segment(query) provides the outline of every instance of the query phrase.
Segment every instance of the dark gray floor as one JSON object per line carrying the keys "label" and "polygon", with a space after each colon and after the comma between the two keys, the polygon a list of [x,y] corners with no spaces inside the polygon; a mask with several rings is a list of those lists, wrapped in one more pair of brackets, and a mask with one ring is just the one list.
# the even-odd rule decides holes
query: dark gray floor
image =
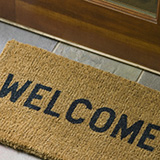
{"label": "dark gray floor", "polygon": [[[129,65],[120,62],[101,56],[97,55],[94,53],[89,52],[82,49],[71,46],[57,41],[25,30],[0,22],[0,52],[2,51],[7,41],[14,39],[18,41],[36,46],[53,52],[57,54],[79,62],[82,63],[93,66],[94,67],[117,75],[130,80],[135,81],[141,84],[156,90],[160,90],[160,76]],[[9,160],[35,160],[38,159],[32,156],[31,156],[24,153],[18,152],[12,149],[0,145],[1,154],[0,160],[2,159]]]}

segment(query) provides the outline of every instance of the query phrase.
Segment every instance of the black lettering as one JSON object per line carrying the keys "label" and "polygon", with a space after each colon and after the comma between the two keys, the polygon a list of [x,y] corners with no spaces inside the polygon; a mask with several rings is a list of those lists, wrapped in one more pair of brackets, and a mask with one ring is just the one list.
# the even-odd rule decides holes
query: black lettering
{"label": "black lettering", "polygon": [[89,100],[83,99],[79,99],[77,100],[76,100],[73,102],[68,110],[66,115],[66,119],[70,122],[74,124],[76,124],[81,123],[85,120],[81,118],[78,119],[74,119],[72,116],[72,112],[73,114],[74,110],[77,106],[77,105],[82,103],[86,105],[86,108],[90,109],[91,111],[92,107],[92,106]]}
{"label": "black lettering", "polygon": [[18,90],[17,91],[18,87],[18,83],[20,82],[16,82],[11,86],[9,87],[10,84],[14,76],[13,74],[9,74],[6,81],[5,82],[1,90],[0,91],[0,97],[2,98],[6,96],[10,91],[11,93],[10,101],[12,102],[16,102],[17,100],[24,92],[29,86],[32,82],[33,81],[28,81]]}
{"label": "black lettering", "polygon": [[133,132],[129,140],[128,139],[128,143],[132,144],[134,140],[138,134],[144,122],[145,121],[138,120],[140,121],[138,121],[128,128],[127,127],[127,115],[123,114],[120,119],[118,123],[113,131],[111,135],[112,137],[116,137],[117,134],[121,127],[122,131],[121,132],[121,140],[126,137],[132,132]]}
{"label": "black lettering", "polygon": [[148,124],[148,126],[147,126],[145,131],[144,132],[137,145],[138,146],[141,148],[145,149],[149,151],[153,151],[155,149],[151,146],[149,146],[145,144],[144,143],[147,138],[152,139],[152,140],[155,139],[155,136],[151,134],[150,133],[151,130],[154,129],[160,131],[160,126],[159,126],[152,124]]}
{"label": "black lettering", "polygon": [[41,100],[42,98],[42,96],[37,94],[36,93],[41,89],[48,91],[51,91],[53,89],[51,88],[40,84],[36,84],[35,88],[33,89],[30,95],[26,101],[25,100],[24,106],[25,106],[38,111],[40,110],[40,107],[39,107],[35,105],[31,104],[31,102],[33,99],[37,99]]}
{"label": "black lettering", "polygon": [[44,111],[45,114],[50,114],[48,115],[54,116],[58,118],[59,116],[59,114],[55,112],[51,111],[51,110],[53,107],[56,101],[60,95],[61,91],[57,90],[53,96],[47,107]]}
{"label": "black lettering", "polygon": [[[108,128],[109,130],[109,128],[113,122],[115,118],[115,113],[112,109],[105,107],[97,109],[93,116],[92,117],[90,123],[89,122],[90,127],[93,131],[100,132],[105,132]],[[107,121],[104,125],[104,126],[100,128],[100,127],[95,126],[95,124],[97,121],[99,117],[102,112],[108,112],[110,115],[109,119]]]}

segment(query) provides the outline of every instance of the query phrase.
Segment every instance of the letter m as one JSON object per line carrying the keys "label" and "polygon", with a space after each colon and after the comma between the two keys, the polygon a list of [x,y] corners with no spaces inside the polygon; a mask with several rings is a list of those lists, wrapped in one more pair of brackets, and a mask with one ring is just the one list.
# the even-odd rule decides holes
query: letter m
{"label": "letter m", "polygon": [[32,82],[33,81],[28,81],[18,90],[17,91],[18,87],[18,82],[16,82],[11,86],[9,87],[10,84],[12,80],[14,75],[13,74],[9,74],[1,90],[0,91],[0,97],[2,98],[6,96],[10,91],[11,93],[10,101],[12,102],[16,102],[17,100],[29,86]]}
{"label": "letter m", "polygon": [[127,115],[123,114],[120,119],[118,123],[113,131],[111,135],[112,137],[116,137],[117,134],[120,129],[121,129],[121,140],[126,137],[130,134],[132,133],[132,134],[129,140],[128,139],[128,143],[132,144],[139,132],[144,122],[145,121],[138,120],[140,121],[138,121],[128,128],[127,127]]}

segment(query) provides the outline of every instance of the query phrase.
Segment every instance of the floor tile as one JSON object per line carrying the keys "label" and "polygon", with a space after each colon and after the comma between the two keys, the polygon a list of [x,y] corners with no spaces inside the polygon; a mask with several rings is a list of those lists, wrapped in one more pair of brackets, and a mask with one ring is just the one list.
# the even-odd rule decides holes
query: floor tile
{"label": "floor tile", "polygon": [[118,75],[119,76],[127,79],[132,81],[136,81],[141,73],[142,71],[142,70],[132,66],[118,62],[118,63],[117,67],[113,73],[114,74]]}
{"label": "floor tile", "polygon": [[0,22],[0,53],[1,53],[7,41],[14,39],[20,42],[26,43],[29,44],[45,49],[51,52],[57,43],[57,41],[53,40],[50,39],[39,35],[22,29],[12,26],[2,22]]}
{"label": "floor tile", "polygon": [[141,76],[139,80],[138,79],[138,83],[142,84],[150,88],[160,91],[160,76],[150,72],[144,71]]}
{"label": "floor tile", "polygon": [[18,151],[8,147],[1,145],[0,146],[0,160],[40,160],[40,159],[31,155],[27,154],[23,152]]}
{"label": "floor tile", "polygon": [[59,43],[57,47],[54,52],[57,54],[78,62],[89,65],[94,67],[108,72],[113,73],[120,76],[128,79],[133,81],[137,81],[136,80],[141,72],[141,70],[137,68],[130,66],[126,64],[121,63],[117,61],[92,53],[79,48],[74,47],[63,43]]}

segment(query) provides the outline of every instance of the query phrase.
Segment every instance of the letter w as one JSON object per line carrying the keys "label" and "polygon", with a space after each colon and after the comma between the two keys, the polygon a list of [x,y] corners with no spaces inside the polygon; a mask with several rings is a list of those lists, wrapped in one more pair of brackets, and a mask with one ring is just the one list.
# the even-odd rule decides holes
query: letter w
{"label": "letter w", "polygon": [[138,120],[140,121],[138,121],[128,128],[127,127],[127,115],[123,114],[120,119],[118,123],[113,131],[111,135],[112,137],[116,137],[117,134],[121,127],[122,130],[121,135],[121,140],[126,137],[132,132],[133,132],[129,140],[128,139],[128,143],[132,144],[134,140],[138,134],[144,122],[145,121]]}
{"label": "letter w", "polygon": [[28,81],[18,90],[17,91],[18,87],[18,82],[16,82],[11,86],[9,87],[10,84],[12,80],[14,75],[13,74],[9,74],[6,81],[5,82],[1,90],[0,91],[0,97],[2,98],[6,96],[10,91],[11,93],[10,101],[12,102],[16,102],[17,100],[29,86],[32,82],[33,81]]}

